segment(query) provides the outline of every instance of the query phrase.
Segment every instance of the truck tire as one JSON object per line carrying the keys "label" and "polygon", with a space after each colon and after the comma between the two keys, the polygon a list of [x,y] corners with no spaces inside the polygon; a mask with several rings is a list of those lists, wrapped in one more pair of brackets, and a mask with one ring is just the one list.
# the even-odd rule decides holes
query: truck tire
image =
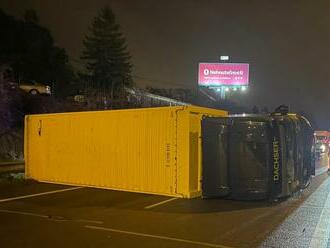
{"label": "truck tire", "polygon": [[38,95],[39,94],[38,90],[34,89],[33,89],[28,92],[32,95]]}

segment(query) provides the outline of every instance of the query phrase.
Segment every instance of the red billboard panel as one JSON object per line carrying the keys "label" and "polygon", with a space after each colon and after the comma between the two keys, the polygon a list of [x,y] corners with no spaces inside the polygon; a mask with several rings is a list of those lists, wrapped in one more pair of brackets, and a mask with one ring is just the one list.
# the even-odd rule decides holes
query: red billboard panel
{"label": "red billboard panel", "polygon": [[215,87],[220,86],[247,86],[249,83],[249,64],[239,63],[199,63],[199,69],[198,82],[199,86],[211,86]]}

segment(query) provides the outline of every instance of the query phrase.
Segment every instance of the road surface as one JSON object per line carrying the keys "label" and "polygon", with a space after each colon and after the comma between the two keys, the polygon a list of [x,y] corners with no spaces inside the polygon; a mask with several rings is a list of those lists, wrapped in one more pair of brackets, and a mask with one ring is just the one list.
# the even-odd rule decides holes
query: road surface
{"label": "road surface", "polygon": [[329,237],[330,211],[330,179],[326,173],[313,178],[310,188],[285,201],[276,203],[262,202],[247,202],[224,200],[219,199],[209,200],[196,199],[190,200],[151,195],[89,188],[73,187],[29,181],[23,181],[15,179],[2,181],[0,185],[0,241],[1,247],[120,247],[142,247],[146,248],[177,247],[278,247],[330,247]]}

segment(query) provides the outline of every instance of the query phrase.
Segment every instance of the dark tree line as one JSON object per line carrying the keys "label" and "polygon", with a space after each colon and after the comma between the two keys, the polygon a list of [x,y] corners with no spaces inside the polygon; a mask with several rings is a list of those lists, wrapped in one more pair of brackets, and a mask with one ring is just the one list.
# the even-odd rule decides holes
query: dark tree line
{"label": "dark tree line", "polygon": [[[62,48],[56,46],[49,30],[41,26],[37,15],[34,10],[27,10],[22,20],[9,15],[0,9],[0,28],[2,35],[0,41],[0,65],[6,65],[11,67],[13,71],[13,76],[16,81],[36,80],[43,83],[56,82],[62,83],[72,81],[74,75],[73,70],[69,63],[66,51]],[[85,64],[85,69],[80,74],[80,87],[83,87],[83,82],[91,82],[92,88],[110,91],[112,96],[117,91],[124,86],[132,85],[131,68],[132,70],[131,57],[127,49],[126,41],[115,18],[114,12],[107,6],[100,10],[98,14],[93,20],[88,32],[83,41],[84,49],[81,57]]]}
{"label": "dark tree line", "polygon": [[64,49],[56,46],[49,30],[39,25],[37,15],[35,11],[31,10],[26,11],[24,19],[22,21],[4,13],[0,8],[0,26],[1,34],[0,45],[0,64],[4,64],[9,66],[13,69],[14,77],[17,81],[22,80],[34,80],[42,82],[57,81],[67,81],[72,79],[73,75],[73,71],[68,62],[68,57]]}

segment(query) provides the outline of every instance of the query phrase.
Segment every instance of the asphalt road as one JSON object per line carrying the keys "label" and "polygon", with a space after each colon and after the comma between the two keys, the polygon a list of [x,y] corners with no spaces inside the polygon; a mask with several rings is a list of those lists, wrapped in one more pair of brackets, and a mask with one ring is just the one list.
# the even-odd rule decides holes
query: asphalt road
{"label": "asphalt road", "polygon": [[330,179],[325,172],[313,179],[312,184],[308,189],[292,198],[279,203],[257,202],[243,202],[217,199],[211,200],[194,199],[189,200],[142,194],[88,188],[72,187],[19,180],[5,180],[0,183],[0,247],[142,247],[151,248],[172,247],[314,247],[328,247],[330,204]]}

